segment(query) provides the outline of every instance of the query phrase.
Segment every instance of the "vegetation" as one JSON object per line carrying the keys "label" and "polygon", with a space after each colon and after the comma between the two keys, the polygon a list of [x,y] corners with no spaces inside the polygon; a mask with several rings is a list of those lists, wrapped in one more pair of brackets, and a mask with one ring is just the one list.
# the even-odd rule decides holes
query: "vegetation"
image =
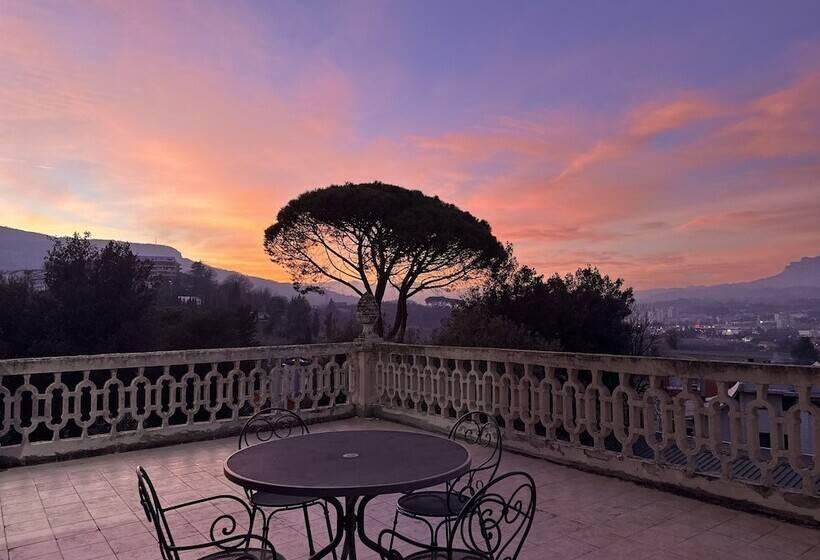
{"label": "vegetation", "polygon": [[316,283],[324,280],[338,282],[361,296],[366,293],[373,296],[380,308],[389,290],[395,291],[396,305],[392,326],[388,330],[380,319],[376,332],[390,340],[402,341],[406,335],[409,299],[426,290],[448,290],[482,278],[505,261],[506,254],[502,245],[492,234],[489,224],[452,205],[418,191],[376,182],[372,183],[335,185],[307,192],[292,200],[278,212],[276,222],[265,231],[264,247],[272,260],[291,272],[295,287],[303,291],[319,290]]}
{"label": "vegetation", "polygon": [[[361,294],[370,293],[378,300],[382,314],[393,315],[392,328],[382,330],[387,339],[426,342],[453,345],[608,353],[653,354],[660,335],[646,315],[634,314],[632,289],[588,266],[571,275],[546,277],[519,263],[493,236],[487,224],[454,207],[416,191],[376,184],[334,186],[304,194],[280,210],[277,223],[267,229],[265,245],[272,259],[291,268],[299,293],[288,299],[254,288],[248,279],[236,274],[217,282],[213,270],[200,262],[173,276],[153,274],[149,263],[137,257],[127,243],[112,242],[98,250],[86,235],[56,241],[44,262],[45,291],[37,291],[25,280],[0,280],[0,358],[280,344],[349,341],[359,333],[354,305],[331,302],[322,308],[308,302],[308,293],[316,288],[308,283],[323,277],[339,280]],[[433,305],[421,306],[408,299],[427,289],[450,287],[473,281],[464,298],[429,297]],[[415,319],[415,328],[407,328],[411,310]],[[384,300],[395,293],[397,300]]]}
{"label": "vegetation", "polygon": [[272,295],[266,290],[254,290],[247,279],[237,274],[217,283],[211,269],[201,263],[194,263],[189,272],[168,279],[152,275],[150,264],[138,258],[127,243],[112,242],[101,249],[94,248],[87,235],[75,235],[70,238],[57,240],[44,261],[46,290],[37,292],[27,279],[0,279],[0,358],[30,357],[97,353],[250,346],[265,343],[273,344],[352,340],[358,332],[352,308],[344,309],[332,303],[324,309],[312,307],[302,295],[289,299]]}
{"label": "vegetation", "polygon": [[[471,290],[461,304],[457,306],[437,337],[437,343],[464,346],[481,346],[607,353],[648,353],[653,346],[649,342],[649,325],[645,322],[632,323],[627,320],[630,316],[634,300],[631,288],[624,288],[622,279],[612,280],[593,267],[582,268],[563,277],[556,275],[546,278],[528,266],[520,266],[511,256],[507,264],[500,269],[482,286]],[[633,334],[637,332],[641,336],[637,341]]]}
{"label": "vegetation", "polygon": [[670,349],[674,350],[678,349],[679,341],[681,337],[678,329],[670,329],[666,334],[664,339],[666,344]]}
{"label": "vegetation", "polygon": [[790,352],[793,359],[797,362],[803,364],[810,365],[820,360],[820,352],[818,349],[808,337],[801,336],[792,347]]}
{"label": "vegetation", "polygon": [[650,319],[649,313],[636,313],[634,310],[627,320],[630,331],[629,336],[630,343],[626,353],[635,356],[657,356],[659,353],[659,346],[663,337],[660,325]]}
{"label": "vegetation", "polygon": [[150,265],[139,260],[125,243],[109,242],[102,250],[98,250],[91,244],[88,234],[81,236],[76,234],[71,238],[56,241],[44,260],[45,283],[48,289],[44,295],[47,323],[43,332],[47,337],[40,341],[41,346],[59,354],[70,353],[87,354],[107,352],[124,352],[140,348],[149,334],[143,329],[153,298],[149,283]]}

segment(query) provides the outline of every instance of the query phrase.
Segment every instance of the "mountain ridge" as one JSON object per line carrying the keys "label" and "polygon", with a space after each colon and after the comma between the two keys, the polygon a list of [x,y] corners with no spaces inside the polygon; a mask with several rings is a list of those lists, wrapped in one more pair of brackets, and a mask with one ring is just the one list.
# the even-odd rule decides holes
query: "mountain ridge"
{"label": "mountain ridge", "polygon": [[697,299],[717,301],[749,300],[778,302],[787,300],[820,298],[820,255],[812,257],[805,257],[787,264],[781,272],[772,276],[750,281],[701,286],[693,286],[677,288],[667,288],[644,290],[637,293],[636,298],[642,303],[650,303],[686,299]]}

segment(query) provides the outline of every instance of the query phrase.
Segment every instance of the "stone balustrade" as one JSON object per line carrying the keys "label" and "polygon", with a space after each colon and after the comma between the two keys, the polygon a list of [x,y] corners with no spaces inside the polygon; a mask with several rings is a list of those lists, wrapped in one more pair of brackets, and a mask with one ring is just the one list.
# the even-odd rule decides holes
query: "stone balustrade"
{"label": "stone balustrade", "polygon": [[84,452],[152,445],[195,438],[216,437],[238,431],[247,417],[267,406],[286,407],[297,411],[308,419],[353,414],[349,396],[349,355],[353,344],[321,345],[242,348],[8,360],[0,362],[0,466],[23,463],[45,457],[71,456]]}
{"label": "stone balustrade", "polygon": [[370,413],[427,428],[442,429],[462,411],[483,411],[496,417],[504,426],[507,448],[582,468],[674,488],[712,498],[730,498],[754,508],[820,521],[820,465],[815,457],[820,444],[820,369],[806,367],[495,349],[400,345],[365,337],[353,343],[87,356],[0,361],[0,461],[6,465],[75,454],[234,434],[248,416],[267,405],[295,409],[309,421]]}
{"label": "stone balustrade", "polygon": [[820,520],[820,462],[815,459],[820,443],[820,369],[807,367],[566,353],[383,344],[378,348],[376,392],[384,415],[392,419],[431,424],[445,424],[463,410],[482,411],[497,417],[504,425],[507,447],[580,467],[679,488],[698,494],[735,499],[758,507]]}

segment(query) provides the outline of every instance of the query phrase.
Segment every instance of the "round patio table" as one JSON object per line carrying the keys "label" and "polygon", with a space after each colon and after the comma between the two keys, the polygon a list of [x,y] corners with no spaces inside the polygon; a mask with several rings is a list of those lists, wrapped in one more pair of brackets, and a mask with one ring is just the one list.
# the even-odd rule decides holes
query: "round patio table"
{"label": "round patio table", "polygon": [[[225,462],[224,471],[227,478],[238,485],[255,490],[295,496],[307,496],[323,498],[336,508],[340,527],[332,542],[313,556],[311,560],[317,560],[331,551],[344,539],[342,560],[356,560],[356,532],[365,545],[381,552],[380,546],[364,534],[364,510],[367,502],[379,495],[411,491],[432,486],[460,476],[469,469],[471,460],[469,453],[460,443],[438,436],[414,432],[379,430],[360,430],[315,433],[275,440],[248,447],[234,453]],[[344,497],[344,508],[338,499]]]}

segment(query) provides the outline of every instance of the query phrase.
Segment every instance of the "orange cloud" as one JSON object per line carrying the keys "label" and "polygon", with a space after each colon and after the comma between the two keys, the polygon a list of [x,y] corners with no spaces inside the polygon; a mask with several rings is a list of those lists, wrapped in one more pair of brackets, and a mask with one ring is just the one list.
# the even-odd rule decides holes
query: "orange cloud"
{"label": "orange cloud", "polygon": [[622,157],[639,148],[649,140],[665,132],[681,129],[715,115],[716,111],[714,104],[698,97],[689,96],[662,103],[654,103],[632,110],[616,135],[596,142],[591,148],[573,156],[564,168],[554,179],[556,183],[581,172],[591,166]]}
{"label": "orange cloud", "polygon": [[773,93],[751,101],[745,109],[744,114],[738,121],[726,127],[718,138],[723,148],[740,156],[758,158],[811,155],[817,155],[817,142],[820,137],[820,74],[812,73],[794,83]]}

